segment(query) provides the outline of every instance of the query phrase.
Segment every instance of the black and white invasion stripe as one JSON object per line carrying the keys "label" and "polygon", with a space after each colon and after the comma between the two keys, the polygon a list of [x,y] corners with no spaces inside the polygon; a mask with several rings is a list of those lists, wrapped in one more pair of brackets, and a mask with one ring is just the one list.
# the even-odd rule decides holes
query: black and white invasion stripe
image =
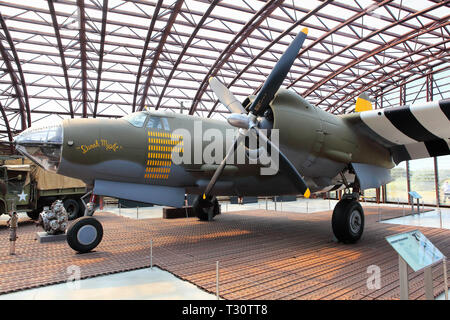
{"label": "black and white invasion stripe", "polygon": [[373,137],[380,143],[391,150],[395,162],[398,163],[402,161],[450,154],[450,99],[435,102],[406,106],[372,110],[360,113],[360,117],[364,125],[360,126],[369,136]]}

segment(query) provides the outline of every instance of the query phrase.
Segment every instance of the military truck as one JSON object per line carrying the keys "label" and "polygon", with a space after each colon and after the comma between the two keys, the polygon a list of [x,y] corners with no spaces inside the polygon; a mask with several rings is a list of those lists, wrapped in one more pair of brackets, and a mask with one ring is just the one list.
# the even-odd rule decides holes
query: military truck
{"label": "military truck", "polygon": [[80,180],[66,177],[46,171],[34,164],[5,164],[0,167],[0,214],[7,214],[15,206],[17,212],[26,212],[29,217],[33,219],[37,219],[44,206],[49,206],[56,200],[62,200],[67,211],[70,219],[74,219],[84,214],[85,207],[80,198],[86,193],[86,185]]}

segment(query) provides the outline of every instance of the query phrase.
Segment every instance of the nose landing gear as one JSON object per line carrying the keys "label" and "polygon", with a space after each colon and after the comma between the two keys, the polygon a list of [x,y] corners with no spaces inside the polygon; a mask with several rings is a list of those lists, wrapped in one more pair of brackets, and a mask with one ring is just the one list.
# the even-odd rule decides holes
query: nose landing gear
{"label": "nose landing gear", "polygon": [[355,243],[361,238],[364,228],[364,211],[360,204],[357,200],[357,196],[353,195],[342,199],[337,204],[334,209],[332,217],[332,227],[334,235],[340,242],[347,243]]}
{"label": "nose landing gear", "polygon": [[101,224],[96,218],[85,216],[73,221],[67,230],[66,234],[67,238],[67,242],[72,249],[80,253],[85,253],[90,251],[94,249],[101,242],[103,235],[103,229]]}
{"label": "nose landing gear", "polygon": [[220,214],[220,207],[218,201],[215,197],[208,197],[204,199],[203,200],[202,194],[195,199],[195,200],[192,206],[195,213],[198,218],[202,221],[212,221],[215,215]]}

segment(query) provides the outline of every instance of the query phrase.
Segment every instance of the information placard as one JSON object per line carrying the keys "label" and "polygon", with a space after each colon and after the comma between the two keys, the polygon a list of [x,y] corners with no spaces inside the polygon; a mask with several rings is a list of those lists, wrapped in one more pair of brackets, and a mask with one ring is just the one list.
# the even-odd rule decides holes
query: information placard
{"label": "information placard", "polygon": [[444,256],[418,229],[413,231],[386,237],[388,242],[415,272],[432,265],[442,260]]}

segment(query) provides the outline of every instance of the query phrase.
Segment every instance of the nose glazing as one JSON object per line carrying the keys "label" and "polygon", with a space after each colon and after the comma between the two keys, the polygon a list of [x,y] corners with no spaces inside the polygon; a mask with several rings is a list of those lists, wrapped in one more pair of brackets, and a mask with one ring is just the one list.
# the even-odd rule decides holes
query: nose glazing
{"label": "nose glazing", "polygon": [[56,172],[60,163],[62,150],[63,138],[63,130],[62,123],[60,123],[55,125],[42,127],[32,127],[24,131],[15,138],[14,141],[16,146],[16,150],[33,161],[34,162],[45,169],[51,171]]}

